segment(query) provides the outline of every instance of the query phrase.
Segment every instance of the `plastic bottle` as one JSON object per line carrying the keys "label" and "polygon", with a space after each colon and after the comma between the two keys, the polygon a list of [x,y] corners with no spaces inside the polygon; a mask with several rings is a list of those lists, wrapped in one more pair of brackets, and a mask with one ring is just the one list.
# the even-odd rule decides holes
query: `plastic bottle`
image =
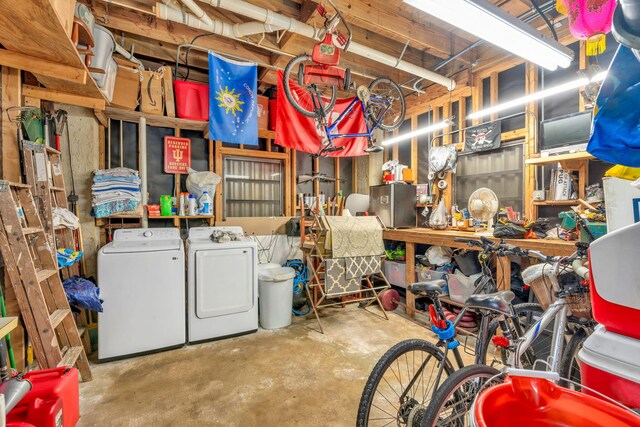
{"label": "plastic bottle", "polygon": [[208,193],[208,192],[205,191],[200,198],[199,201],[200,210],[199,211],[200,215],[212,215],[213,213],[212,204],[212,200]]}
{"label": "plastic bottle", "polygon": [[195,195],[191,194],[190,194],[188,198],[188,216],[192,216],[196,215],[197,210],[196,209],[196,202]]}
{"label": "plastic bottle", "polygon": [[188,201],[188,193],[180,193],[179,198],[179,215],[181,216],[185,216],[186,214],[187,207]]}

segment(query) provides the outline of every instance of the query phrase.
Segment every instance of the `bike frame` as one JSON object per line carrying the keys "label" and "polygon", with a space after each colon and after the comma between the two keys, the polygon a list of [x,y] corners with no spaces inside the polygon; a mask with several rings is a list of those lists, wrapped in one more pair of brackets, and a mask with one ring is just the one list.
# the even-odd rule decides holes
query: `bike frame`
{"label": "bike frame", "polygon": [[543,330],[555,319],[551,348],[550,361],[547,361],[551,372],[559,372],[559,370],[564,344],[564,333],[567,323],[568,303],[562,298],[553,302],[544,312],[541,317],[521,338],[511,356],[510,365],[516,368],[522,368],[521,361],[521,356],[530,348],[532,344]]}
{"label": "bike frame", "polygon": [[[366,108],[364,103],[357,97],[355,97],[346,108],[335,120],[330,126],[327,123],[326,117],[323,113],[323,118],[322,123],[328,139],[331,143],[334,139],[363,137],[370,138],[377,126],[371,126],[366,116]],[[336,134],[333,133],[338,127],[341,122],[351,113],[358,103],[360,104],[362,114],[365,118],[365,122],[367,130],[367,133],[358,133]],[[380,122],[391,106],[389,102],[382,98],[371,96],[370,99],[374,101],[383,103],[386,107],[381,111],[376,119],[376,122]],[[315,91],[314,96],[314,106],[324,112],[324,106],[321,97]]]}

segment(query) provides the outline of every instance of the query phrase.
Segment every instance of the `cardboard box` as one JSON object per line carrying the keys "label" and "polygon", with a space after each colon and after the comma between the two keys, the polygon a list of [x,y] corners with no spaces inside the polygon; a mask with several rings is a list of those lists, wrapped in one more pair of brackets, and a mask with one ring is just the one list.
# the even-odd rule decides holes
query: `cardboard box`
{"label": "cardboard box", "polygon": [[269,129],[269,101],[268,97],[259,95],[258,98],[257,113],[258,111],[258,129]]}
{"label": "cardboard box", "polygon": [[140,71],[138,68],[130,67],[120,64],[116,78],[113,98],[110,104],[114,107],[129,110],[135,110],[139,104],[140,86]]}
{"label": "cardboard box", "polygon": [[164,115],[164,102],[162,89],[164,76],[162,71],[158,72],[150,71],[142,71],[141,92],[141,111],[147,113],[160,115]]}

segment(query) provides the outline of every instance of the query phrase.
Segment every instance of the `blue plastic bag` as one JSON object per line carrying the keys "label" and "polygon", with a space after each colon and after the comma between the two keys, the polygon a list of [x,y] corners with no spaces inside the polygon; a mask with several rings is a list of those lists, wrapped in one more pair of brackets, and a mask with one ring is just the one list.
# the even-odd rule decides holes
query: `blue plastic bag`
{"label": "blue plastic bag", "polygon": [[99,298],[100,290],[94,283],[82,277],[77,276],[73,276],[63,281],[63,286],[66,294],[69,301],[70,305],[99,312],[104,311],[102,306],[103,300]]}
{"label": "blue plastic bag", "polygon": [[618,50],[612,62],[605,80],[600,90],[597,101],[597,113],[594,119],[593,132],[587,147],[587,151],[599,159],[615,164],[619,164],[630,167],[640,167],[640,63],[629,48],[621,45]]}

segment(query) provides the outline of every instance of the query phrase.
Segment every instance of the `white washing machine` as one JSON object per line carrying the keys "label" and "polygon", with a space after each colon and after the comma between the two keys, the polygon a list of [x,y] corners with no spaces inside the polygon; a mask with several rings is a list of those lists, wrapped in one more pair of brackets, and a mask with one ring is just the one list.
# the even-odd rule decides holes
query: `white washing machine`
{"label": "white washing machine", "polygon": [[184,245],[177,228],[158,228],[154,229],[121,229],[116,231],[112,242],[101,248],[98,254],[98,279],[104,311],[99,314],[99,331],[98,360],[105,361],[183,346],[186,342],[185,263]]}
{"label": "white washing machine", "polygon": [[241,227],[205,227],[190,229],[187,243],[188,249],[188,342],[192,343],[255,332],[258,328],[258,301],[257,248],[256,243],[250,238],[222,243],[213,242],[210,237],[214,230],[244,234]]}

